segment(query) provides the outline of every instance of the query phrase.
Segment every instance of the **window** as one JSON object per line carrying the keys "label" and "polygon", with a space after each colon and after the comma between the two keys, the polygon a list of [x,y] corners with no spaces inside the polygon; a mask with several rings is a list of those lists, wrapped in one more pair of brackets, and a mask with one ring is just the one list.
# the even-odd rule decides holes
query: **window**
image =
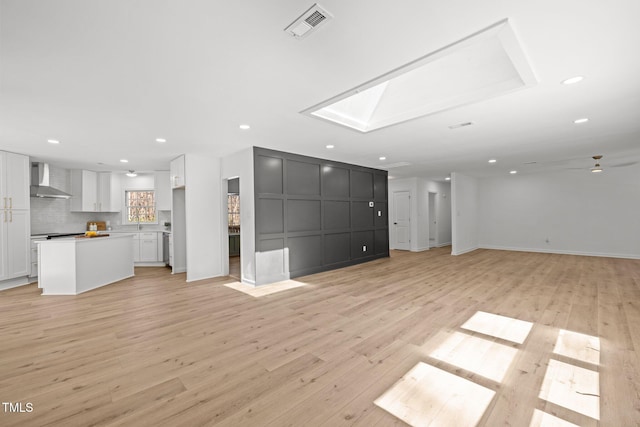
{"label": "window", "polygon": [[125,222],[131,224],[157,223],[155,199],[155,192],[151,190],[144,191],[137,190],[133,191],[125,191],[126,209],[126,215]]}
{"label": "window", "polygon": [[228,194],[228,226],[231,228],[239,228],[240,224],[240,198],[238,194]]}

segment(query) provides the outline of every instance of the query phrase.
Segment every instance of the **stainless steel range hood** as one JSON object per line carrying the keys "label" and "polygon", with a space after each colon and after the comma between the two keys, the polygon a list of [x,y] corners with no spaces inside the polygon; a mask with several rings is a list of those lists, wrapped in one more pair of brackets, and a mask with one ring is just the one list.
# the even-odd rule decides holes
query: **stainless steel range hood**
{"label": "stainless steel range hood", "polygon": [[30,191],[31,197],[50,198],[55,198],[68,199],[72,196],[70,194],[54,188],[50,186],[49,177],[49,165],[45,163],[32,163],[31,167],[31,184]]}

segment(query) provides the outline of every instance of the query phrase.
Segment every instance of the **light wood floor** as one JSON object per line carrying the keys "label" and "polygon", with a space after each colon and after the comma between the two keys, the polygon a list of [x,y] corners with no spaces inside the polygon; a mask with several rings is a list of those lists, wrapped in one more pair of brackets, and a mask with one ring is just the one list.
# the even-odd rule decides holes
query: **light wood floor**
{"label": "light wood floor", "polygon": [[[490,391],[487,405],[480,407],[479,426],[529,426],[532,418],[547,414],[577,425],[640,426],[640,261],[574,256],[480,250],[457,257],[449,256],[450,247],[419,253],[392,252],[391,258],[297,279],[309,285],[257,299],[224,286],[229,277],[184,284],[185,275],[170,275],[166,268],[137,268],[135,277],[76,297],[41,297],[35,284],[0,292],[0,402],[32,402],[33,413],[7,414],[0,408],[1,426],[112,426],[320,426],[381,426],[405,424],[373,403],[419,363],[440,378],[455,377],[465,384],[471,382]],[[597,393],[590,393],[600,406],[596,417],[556,398],[540,398],[542,388],[548,388],[545,378],[549,364],[574,366],[598,373]],[[479,311],[533,323],[523,344],[460,328]],[[599,338],[600,346],[585,349],[600,360],[553,353],[561,330]],[[491,349],[509,347],[509,359],[494,360],[480,347],[489,340]],[[485,374],[488,364],[506,366],[500,376]],[[463,337],[457,347],[450,345],[452,336]],[[478,406],[470,395],[469,406]]]}

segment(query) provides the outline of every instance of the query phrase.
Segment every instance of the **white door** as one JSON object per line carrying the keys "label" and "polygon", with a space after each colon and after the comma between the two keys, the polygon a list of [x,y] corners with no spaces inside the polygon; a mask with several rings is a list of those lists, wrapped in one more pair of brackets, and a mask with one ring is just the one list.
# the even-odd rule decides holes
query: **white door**
{"label": "white door", "polygon": [[394,237],[395,235],[394,247],[395,249],[406,250],[410,250],[410,193],[406,191],[393,192],[394,209],[393,216]]}
{"label": "white door", "polygon": [[437,193],[428,192],[428,204],[429,234],[429,248],[437,246],[437,225],[435,203],[436,205],[436,197]]}

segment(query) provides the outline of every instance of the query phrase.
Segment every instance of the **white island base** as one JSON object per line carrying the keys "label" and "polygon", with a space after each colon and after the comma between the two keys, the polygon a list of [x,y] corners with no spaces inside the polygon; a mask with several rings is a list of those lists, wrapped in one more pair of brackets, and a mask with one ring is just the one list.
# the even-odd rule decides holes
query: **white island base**
{"label": "white island base", "polygon": [[129,234],[119,234],[106,237],[75,239],[77,238],[47,240],[38,242],[38,273],[39,287],[43,290],[42,295],[75,295],[130,277],[134,276],[134,270],[132,240],[133,236]]}

